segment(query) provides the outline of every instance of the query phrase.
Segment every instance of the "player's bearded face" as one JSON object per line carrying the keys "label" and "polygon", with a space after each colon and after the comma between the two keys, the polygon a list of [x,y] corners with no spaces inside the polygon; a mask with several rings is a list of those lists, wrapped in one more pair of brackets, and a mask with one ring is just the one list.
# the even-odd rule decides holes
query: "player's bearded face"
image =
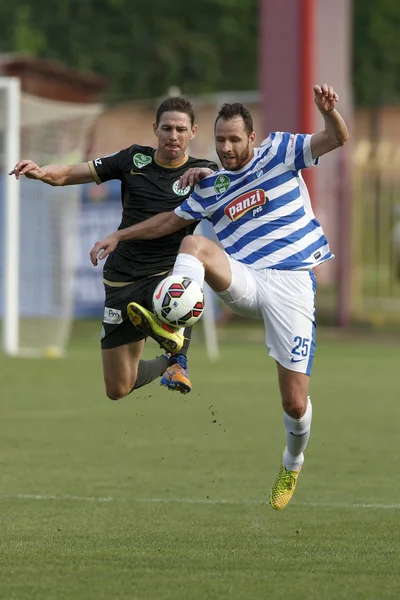
{"label": "player's bearded face", "polygon": [[253,145],[255,134],[253,133],[249,136],[245,128],[244,120],[240,117],[236,117],[228,121],[221,119],[218,120],[215,127],[215,137],[216,151],[223,167],[228,170],[233,171],[241,169],[250,161],[253,156]]}
{"label": "player's bearded face", "polygon": [[189,116],[185,113],[174,111],[169,111],[162,114],[158,126],[155,127],[154,131],[158,139],[157,155],[159,159],[167,161],[178,161],[184,158],[186,151],[190,141],[195,135],[197,127],[192,127]]}

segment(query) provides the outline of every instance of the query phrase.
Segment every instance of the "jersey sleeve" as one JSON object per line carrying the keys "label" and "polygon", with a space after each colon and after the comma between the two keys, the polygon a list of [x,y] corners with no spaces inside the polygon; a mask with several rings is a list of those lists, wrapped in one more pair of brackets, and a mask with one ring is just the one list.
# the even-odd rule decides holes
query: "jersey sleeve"
{"label": "jersey sleeve", "polygon": [[209,162],[208,166],[207,164],[206,166],[211,169],[215,172],[219,170],[221,168],[214,162]]}
{"label": "jersey sleeve", "polygon": [[101,158],[97,158],[91,161],[88,161],[88,165],[95,182],[98,184],[114,179],[122,179],[123,167],[126,161],[126,149],[118,152]]}
{"label": "jersey sleeve", "polygon": [[203,158],[196,158],[190,157],[190,161],[187,165],[187,168],[208,168],[214,171],[214,172],[219,170],[220,168],[215,162],[215,161]]}
{"label": "jersey sleeve", "polygon": [[318,159],[312,159],[311,142],[312,135],[306,134],[293,134],[285,132],[275,132],[270,135],[271,145],[272,151],[278,158],[288,169],[298,171],[305,168],[318,165]]}
{"label": "jersey sleeve", "polygon": [[196,191],[199,190],[199,186],[197,185],[191,195],[187,198],[184,201],[180,206],[176,208],[174,212],[180,217],[187,220],[200,220],[208,217],[208,213],[205,207],[205,199]]}

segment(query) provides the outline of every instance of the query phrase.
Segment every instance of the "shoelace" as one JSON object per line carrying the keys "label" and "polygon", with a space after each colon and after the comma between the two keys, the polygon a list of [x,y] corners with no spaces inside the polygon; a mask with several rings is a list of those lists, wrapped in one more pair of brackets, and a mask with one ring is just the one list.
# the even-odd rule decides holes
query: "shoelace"
{"label": "shoelace", "polygon": [[179,365],[180,367],[186,371],[187,371],[187,358],[185,355],[179,354],[174,357],[175,359],[175,361],[172,366],[175,364]]}
{"label": "shoelace", "polygon": [[285,469],[286,473],[281,478],[279,487],[282,488],[290,490],[295,486],[296,482],[296,475],[292,474],[294,472],[288,471]]}

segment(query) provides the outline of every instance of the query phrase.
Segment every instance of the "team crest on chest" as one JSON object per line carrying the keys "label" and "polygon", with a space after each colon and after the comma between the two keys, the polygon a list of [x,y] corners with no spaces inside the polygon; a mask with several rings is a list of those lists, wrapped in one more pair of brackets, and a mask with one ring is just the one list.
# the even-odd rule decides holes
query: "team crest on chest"
{"label": "team crest on chest", "polygon": [[141,169],[146,166],[152,162],[152,158],[149,156],[140,153],[136,153],[133,157],[133,162],[136,167],[140,169]]}
{"label": "team crest on chest", "polygon": [[174,193],[180,196],[184,196],[188,194],[191,190],[191,189],[190,185],[183,189],[179,188],[179,180],[176,180],[173,185],[172,188]]}
{"label": "team crest on chest", "polygon": [[235,221],[237,220],[250,210],[257,211],[260,207],[266,203],[267,198],[263,189],[256,189],[241,195],[230,202],[224,209],[224,213],[230,220]]}
{"label": "team crest on chest", "polygon": [[224,175],[219,175],[216,179],[214,185],[214,189],[217,195],[221,195],[227,191],[230,185],[230,180],[228,176]]}

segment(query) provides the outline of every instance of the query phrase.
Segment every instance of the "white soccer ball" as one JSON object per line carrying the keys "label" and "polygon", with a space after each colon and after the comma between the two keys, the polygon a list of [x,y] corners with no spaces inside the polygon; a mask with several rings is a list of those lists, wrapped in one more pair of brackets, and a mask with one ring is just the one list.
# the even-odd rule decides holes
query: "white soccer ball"
{"label": "white soccer ball", "polygon": [[157,316],[165,323],[175,327],[183,327],[190,326],[197,322],[204,310],[204,297],[203,292],[199,285],[193,280],[187,277],[175,275],[171,275],[160,282],[154,292],[153,297],[153,309]]}

